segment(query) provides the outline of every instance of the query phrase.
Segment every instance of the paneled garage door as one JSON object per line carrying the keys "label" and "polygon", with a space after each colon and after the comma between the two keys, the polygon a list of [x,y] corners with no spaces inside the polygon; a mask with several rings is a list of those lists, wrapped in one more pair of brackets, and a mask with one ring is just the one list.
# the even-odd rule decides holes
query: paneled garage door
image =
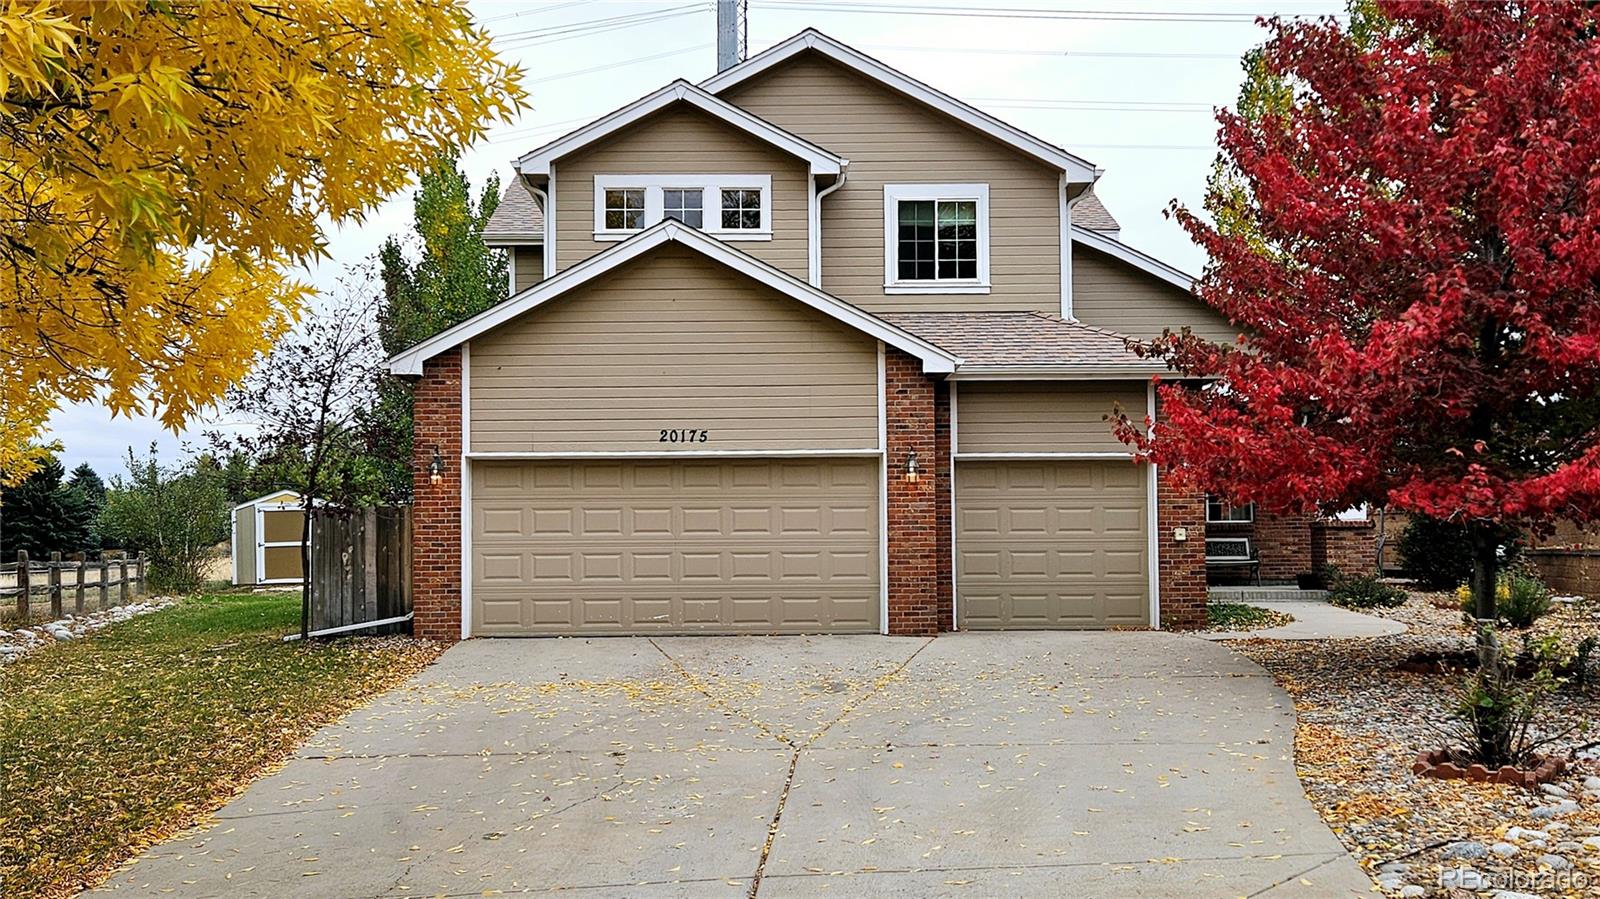
{"label": "paneled garage door", "polygon": [[1089,628],[1148,624],[1147,526],[1144,469],[1125,462],[1069,461],[970,461],[957,463],[956,489],[958,613],[961,627],[974,629]]}
{"label": "paneled garage door", "polygon": [[483,635],[677,633],[877,632],[879,621],[879,480],[877,459],[473,463],[471,564],[474,632]]}

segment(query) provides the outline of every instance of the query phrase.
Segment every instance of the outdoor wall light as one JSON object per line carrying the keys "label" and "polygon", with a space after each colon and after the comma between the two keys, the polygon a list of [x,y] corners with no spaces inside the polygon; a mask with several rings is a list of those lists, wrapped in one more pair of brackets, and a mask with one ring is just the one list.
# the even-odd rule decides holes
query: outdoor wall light
{"label": "outdoor wall light", "polygon": [[430,482],[435,485],[441,484],[444,467],[444,463],[437,446],[432,449],[432,457],[428,467],[428,471]]}
{"label": "outdoor wall light", "polygon": [[904,477],[907,482],[917,482],[919,477],[917,458],[917,453],[914,451],[909,451],[907,459],[905,473]]}

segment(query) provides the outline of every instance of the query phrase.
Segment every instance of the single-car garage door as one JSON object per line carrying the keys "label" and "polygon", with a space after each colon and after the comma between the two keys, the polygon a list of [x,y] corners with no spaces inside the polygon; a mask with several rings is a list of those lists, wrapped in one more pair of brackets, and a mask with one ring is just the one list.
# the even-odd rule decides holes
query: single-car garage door
{"label": "single-car garage door", "polygon": [[675,633],[877,632],[879,623],[878,460],[849,458],[793,460],[473,462],[471,567],[474,633],[488,635]]}
{"label": "single-car garage door", "polygon": [[956,464],[958,609],[962,629],[1094,628],[1148,625],[1147,516],[1143,467],[1119,461],[967,461]]}

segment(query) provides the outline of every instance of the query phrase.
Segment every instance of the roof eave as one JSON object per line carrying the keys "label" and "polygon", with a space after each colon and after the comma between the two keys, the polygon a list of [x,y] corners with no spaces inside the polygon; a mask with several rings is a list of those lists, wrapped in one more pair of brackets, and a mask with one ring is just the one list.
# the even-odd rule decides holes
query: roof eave
{"label": "roof eave", "polygon": [[950,376],[952,380],[1109,380],[1146,379],[1167,373],[1169,369],[1165,366],[1133,365],[1113,365],[999,364],[962,365]]}

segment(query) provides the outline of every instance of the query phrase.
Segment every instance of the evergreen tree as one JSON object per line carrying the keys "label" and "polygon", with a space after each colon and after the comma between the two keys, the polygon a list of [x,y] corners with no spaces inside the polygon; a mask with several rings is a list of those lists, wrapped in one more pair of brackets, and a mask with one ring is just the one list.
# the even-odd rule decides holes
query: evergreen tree
{"label": "evergreen tree", "polygon": [[14,559],[17,550],[26,550],[32,558],[46,558],[52,551],[68,554],[86,549],[92,516],[81,495],[63,483],[64,469],[58,460],[48,457],[20,485],[0,491],[0,557]]}
{"label": "evergreen tree", "polygon": [[82,505],[88,524],[86,539],[82,550],[89,552],[97,552],[104,547],[104,543],[99,532],[98,517],[105,504],[106,486],[103,480],[89,463],[83,463],[73,469],[67,481],[66,488],[75,495],[76,501]]}

